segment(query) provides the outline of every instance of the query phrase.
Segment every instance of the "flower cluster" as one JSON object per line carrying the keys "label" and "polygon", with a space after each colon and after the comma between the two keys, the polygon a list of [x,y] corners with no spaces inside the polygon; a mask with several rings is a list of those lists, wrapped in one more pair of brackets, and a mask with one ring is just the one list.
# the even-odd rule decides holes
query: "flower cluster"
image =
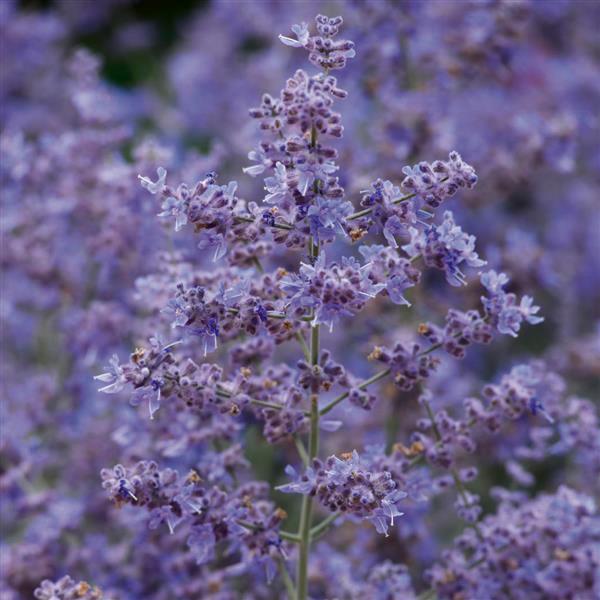
{"label": "flower cluster", "polygon": [[268,489],[263,484],[249,483],[241,486],[232,494],[215,486],[206,488],[200,475],[193,469],[184,480],[172,469],[160,470],[155,462],[140,461],[131,470],[120,465],[102,471],[103,487],[108,491],[110,498],[118,504],[124,503],[142,507],[149,511],[148,527],[153,530],[164,522],[172,535],[179,526],[189,531],[188,544],[198,564],[202,564],[215,559],[217,543],[223,542],[237,550],[241,544],[241,551],[250,561],[265,565],[269,581],[274,576],[278,556],[284,556],[284,551],[278,531],[281,522],[286,516],[284,511],[274,508],[266,498]]}
{"label": "flower cluster", "polygon": [[[190,223],[198,233],[198,248],[209,253],[214,261],[221,259],[228,251],[228,242],[231,247],[228,261],[232,264],[243,264],[248,262],[254,257],[260,257],[268,251],[269,246],[261,238],[263,234],[261,222],[252,216],[259,210],[255,203],[246,204],[236,196],[237,182],[233,181],[225,186],[216,185],[216,173],[210,172],[191,188],[182,182],[176,190],[166,185],[167,171],[161,166],[157,170],[158,180],[154,181],[145,176],[138,176],[142,186],[152,194],[162,198],[160,217],[174,220],[175,232]],[[251,247],[239,250],[240,240]]]}
{"label": "flower cluster", "polygon": [[541,307],[533,305],[533,298],[524,295],[519,301],[514,293],[506,293],[503,288],[509,281],[508,275],[491,270],[481,274],[481,281],[489,294],[482,297],[483,314],[478,310],[470,310],[466,312],[454,309],[447,310],[445,327],[430,323],[424,323],[419,326],[419,331],[434,347],[441,347],[448,353],[457,358],[464,358],[467,347],[474,343],[487,344],[491,342],[495,330],[502,334],[506,334],[517,337],[522,323],[538,324],[544,321],[543,317],[537,315]]}
{"label": "flower cluster", "polygon": [[278,305],[272,302],[265,301],[252,293],[250,280],[242,280],[228,288],[222,281],[212,297],[207,294],[207,289],[199,286],[187,288],[182,283],[178,284],[176,294],[162,311],[170,320],[173,328],[183,328],[188,334],[198,337],[204,349],[204,355],[217,349],[217,341],[220,336],[230,340],[243,331],[255,336],[259,330],[266,328],[269,311],[276,311]]}
{"label": "flower cluster", "polygon": [[464,358],[467,347],[474,343],[480,343],[485,344],[490,343],[493,337],[493,328],[481,315],[479,311],[473,310],[465,312],[450,308],[446,315],[446,323],[443,328],[431,323],[424,323],[419,326],[419,333],[425,337],[432,345],[438,345],[455,358]]}
{"label": "flower cluster", "polygon": [[358,452],[354,451],[340,457],[332,456],[323,462],[317,459],[301,476],[289,465],[285,472],[295,481],[276,488],[283,493],[296,493],[315,496],[319,502],[333,512],[338,511],[372,522],[378,532],[388,535],[388,523],[393,526],[395,517],[402,516],[397,504],[408,495],[399,488],[388,471],[374,472],[369,470],[369,465],[359,457]]}
{"label": "flower cluster", "polygon": [[414,600],[418,597],[415,592],[408,568],[404,565],[385,560],[374,565],[360,557],[353,557],[352,562],[341,552],[327,543],[320,543],[314,551],[315,568],[311,571],[311,581],[315,581],[315,587],[323,597],[330,597],[333,592],[352,599],[365,598],[372,598],[376,600],[385,600],[389,598],[402,598],[408,600]]}
{"label": "flower cluster", "polygon": [[318,16],[317,27],[321,35],[310,37],[306,23],[294,26],[297,40],[280,35],[282,42],[295,47],[304,47],[310,50],[310,61],[322,68],[322,73],[311,76],[299,69],[287,82],[278,99],[263,94],[261,106],[250,110],[252,117],[260,120],[261,129],[269,134],[261,143],[259,148],[247,156],[257,163],[243,170],[254,177],[270,171],[272,175],[265,178],[265,203],[273,206],[262,213],[263,223],[278,230],[273,239],[291,248],[304,247],[310,234],[318,243],[334,241],[336,233],[345,234],[345,220],[353,211],[352,204],[344,199],[344,191],[334,174],[338,169],[335,160],[338,154],[336,149],[322,142],[328,138],[341,138],[343,131],[340,114],[332,109],[335,99],[346,98],[347,92],[338,87],[336,78],[328,74],[329,69],[344,68],[346,59],[354,55],[352,42],[332,40],[342,22],[341,16],[334,19]]}
{"label": "flower cluster", "polygon": [[99,389],[106,393],[118,393],[126,387],[132,389],[130,403],[134,406],[147,405],[151,420],[165,401],[169,402],[169,409],[175,412],[182,409],[207,414],[215,411],[236,416],[250,401],[243,389],[246,377],[241,373],[230,382],[224,381],[222,368],[217,365],[205,362],[199,365],[189,358],[179,357],[175,358],[171,351],[173,344],[165,348],[158,345],[152,337],[150,350],[139,348],[131,355],[129,363],[120,364],[116,354],[111,360],[110,371],[95,378],[112,383]]}
{"label": "flower cluster", "polygon": [[[546,410],[541,398],[546,396],[542,387],[542,394],[538,388],[547,380],[548,376],[543,365],[520,365],[512,369],[509,374],[503,377],[497,385],[488,385],[484,387],[483,394],[489,403],[490,409],[510,419],[517,419],[524,414],[542,415],[548,422],[553,422],[553,418]],[[551,410],[555,407],[551,406]]]}
{"label": "flower cluster", "polygon": [[499,599],[504,597],[508,585],[514,597],[520,599],[557,597],[557,589],[563,597],[594,597],[599,592],[597,574],[598,545],[600,541],[599,523],[595,503],[591,498],[562,486],[555,494],[545,494],[533,500],[527,500],[520,494],[501,494],[501,502],[496,514],[486,517],[480,525],[482,535],[480,539],[471,532],[463,534],[456,542],[455,548],[445,553],[441,562],[428,571],[428,577],[440,598],[451,599],[460,595],[464,597]]}
{"label": "flower cluster", "polygon": [[[482,400],[473,396],[466,397],[463,402],[463,413],[459,419],[454,419],[444,410],[437,411],[433,418],[421,419],[419,423],[419,433],[414,434],[413,441],[417,441],[428,459],[447,469],[454,464],[454,450],[460,450],[472,453],[475,449],[475,432],[480,428],[490,433],[497,433],[505,422],[522,420],[526,417],[530,417],[533,423],[551,425],[557,420],[565,420],[569,411],[564,401],[564,381],[549,371],[546,365],[540,361],[516,366],[500,378],[498,384],[486,384],[481,391]],[[431,404],[431,394],[426,394],[421,397],[421,403],[426,406]]]}
{"label": "flower cluster", "polygon": [[292,26],[292,31],[296,35],[296,39],[281,35],[279,36],[280,42],[293,47],[302,47],[309,51],[309,59],[312,64],[326,71],[345,68],[347,59],[355,57],[354,43],[347,40],[334,40],[344,20],[339,16],[331,18],[319,14],[315,19],[318,36],[311,36],[306,23]]}
{"label": "flower cluster", "polygon": [[164,346],[159,338],[154,337],[150,340],[150,349],[138,348],[132,355],[128,364],[120,364],[117,354],[112,356],[108,370],[94,378],[107,384],[98,390],[108,394],[119,393],[128,383],[136,389],[131,401],[136,405],[143,401],[147,401],[151,419],[160,406],[161,391],[165,384],[165,378],[156,374],[164,371],[166,366],[174,363],[172,348],[176,343]]}
{"label": "flower cluster", "polygon": [[[408,194],[402,195],[401,189],[390,181],[377,180],[371,184],[371,188],[362,192],[361,206],[365,208],[350,217],[358,220],[358,226],[349,231],[354,238],[360,238],[366,231],[381,232],[390,246],[394,249],[398,247],[397,236],[410,232],[412,244],[404,248],[411,256],[415,256],[414,245],[419,237],[420,254],[425,246],[426,235],[434,237],[447,245],[449,250],[460,250],[464,255],[463,260],[477,262],[478,258],[474,251],[475,236],[466,236],[454,223],[452,213],[447,212],[444,216],[444,224],[435,229],[430,226],[423,227],[433,214],[425,208],[436,209],[444,199],[455,194],[459,187],[473,188],[477,182],[474,168],[463,161],[457,152],[451,152],[449,161],[436,161],[432,166],[424,162],[412,167],[404,167],[403,171],[407,176],[402,182],[402,189]],[[480,266],[481,262],[470,266]]]}
{"label": "flower cluster", "polygon": [[486,289],[488,295],[481,298],[485,311],[486,319],[502,333],[517,337],[521,324],[525,321],[531,324],[537,324],[543,321],[543,317],[537,315],[540,309],[538,306],[533,305],[533,298],[526,295],[522,297],[518,304],[516,294],[505,292],[503,288],[509,280],[506,274],[491,270],[481,275],[481,283]]}
{"label": "flower cluster", "polygon": [[126,469],[121,465],[117,465],[111,469],[105,469],[101,471],[102,484],[109,494],[110,498],[118,504],[127,503],[145,507],[153,513],[151,523],[156,526],[161,522],[165,522],[172,533],[179,520],[197,513],[201,511],[201,505],[197,497],[197,487],[198,479],[191,477],[188,482],[182,485],[176,472],[170,469],[160,470],[155,462],[141,461],[131,469]]}
{"label": "flower cluster", "polygon": [[427,379],[435,369],[438,363],[438,359],[425,352],[421,351],[421,347],[416,343],[408,343],[400,341],[391,348],[376,346],[369,355],[369,359],[377,361],[387,365],[396,385],[401,389],[405,391],[409,391],[418,383]]}
{"label": "flower cluster", "polygon": [[286,365],[272,365],[265,369],[263,373],[255,375],[249,373],[240,384],[240,390],[257,401],[256,417],[264,421],[263,435],[271,443],[275,443],[289,439],[292,435],[304,431],[308,422],[303,406],[305,398],[299,387],[297,372]]}
{"label": "flower cluster", "polygon": [[472,166],[464,162],[458,152],[451,152],[448,161],[436,161],[431,164],[423,161],[416,165],[404,167],[402,172],[406,175],[401,184],[403,190],[415,196],[431,208],[436,208],[446,199],[452,196],[462,187],[470,188],[474,187],[478,179]]}
{"label": "flower cluster", "polygon": [[369,299],[374,297],[385,288],[385,284],[373,282],[369,277],[369,265],[361,266],[357,259],[344,257],[340,263],[326,263],[325,254],[321,254],[313,265],[303,263],[300,267],[298,274],[291,274],[282,279],[281,286],[287,297],[287,304],[295,315],[309,316],[312,311],[314,324],[326,324],[332,331],[334,323],[344,316],[352,316],[361,311]]}
{"label": "flower cluster", "polygon": [[411,261],[401,257],[392,248],[374,244],[360,246],[359,251],[368,265],[369,278],[377,284],[385,284],[385,292],[393,303],[410,306],[409,302],[404,296],[404,291],[418,284],[422,273],[412,265]]}
{"label": "flower cluster", "polygon": [[99,588],[89,585],[86,581],[75,582],[70,576],[66,575],[59,580],[55,582],[48,580],[44,580],[34,592],[34,597],[38,600],[100,600],[104,597]]}
{"label": "flower cluster", "polygon": [[[370,228],[374,231],[383,233],[388,244],[394,248],[398,247],[396,235],[402,232],[407,225],[416,223],[418,216],[414,203],[404,199],[401,194],[400,189],[390,181],[377,180],[371,184],[371,188],[362,192],[361,206],[365,207],[365,212],[369,217],[366,228]],[[361,233],[360,229],[352,231],[355,237],[360,237]],[[426,218],[430,215],[426,213],[421,216]]]}
{"label": "flower cluster", "polygon": [[331,357],[330,351],[322,350],[317,364],[310,364],[304,360],[299,361],[297,365],[299,373],[298,383],[305,389],[310,389],[312,393],[317,393],[321,390],[329,390],[337,383],[348,385],[348,375],[343,365],[335,362]]}
{"label": "flower cluster", "polygon": [[411,258],[421,256],[427,266],[433,267],[445,272],[446,279],[449,284],[455,286],[466,285],[466,279],[460,268],[462,263],[470,267],[476,268],[485,265],[485,261],[481,260],[475,250],[475,237],[464,233],[460,227],[455,222],[452,212],[446,210],[443,221],[440,225],[428,227],[424,230],[419,230],[413,227],[409,227],[410,243],[401,247]]}

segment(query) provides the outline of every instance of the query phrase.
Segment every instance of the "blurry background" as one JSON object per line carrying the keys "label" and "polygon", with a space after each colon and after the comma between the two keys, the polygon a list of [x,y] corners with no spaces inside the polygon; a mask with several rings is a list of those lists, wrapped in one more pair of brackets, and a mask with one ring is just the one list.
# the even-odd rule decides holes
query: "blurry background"
{"label": "blurry background", "polygon": [[[127,598],[170,598],[159,584],[169,577],[199,577],[193,566],[176,563],[177,544],[108,505],[97,477],[101,467],[160,455],[189,467],[199,449],[162,446],[160,431],[149,432],[126,401],[99,395],[92,378],[115,352],[124,358],[146,334],[138,319],[158,303],[139,282],[152,273],[169,271],[161,252],[175,248],[202,262],[190,233],[174,238],[156,219],[157,206],[138,188],[137,173],[153,174],[159,164],[168,168],[173,181],[194,182],[210,169],[239,182],[242,196],[260,201],[261,183],[240,173],[260,135],[247,113],[265,91],[275,95],[297,67],[307,68],[304,55],[281,45],[276,36],[320,13],[344,16],[343,36],[356,42],[357,56],[339,78],[351,97],[339,105],[346,132],[340,144],[341,181],[353,201],[378,176],[399,183],[403,165],[445,157],[453,148],[478,170],[479,184],[473,192],[452,200],[452,209],[465,230],[477,235],[480,254],[513,277],[515,291],[533,294],[547,320],[542,326],[526,329],[518,342],[503,338],[490,352],[473,352],[465,362],[444,364],[434,385],[449,409],[527,356],[542,358],[568,382],[568,392],[597,398],[600,369],[600,143],[600,4],[593,1],[292,1],[96,0],[0,1],[0,101],[2,201],[2,391],[0,461],[3,531],[0,597],[28,598],[41,579],[68,573],[94,581],[107,590],[129,590]],[[376,305],[363,321],[352,321],[350,353],[342,357],[360,374],[372,343],[394,332],[414,331],[419,321],[440,318],[448,307],[474,305],[478,289],[450,290],[434,273],[410,298],[417,309],[402,322]],[[378,411],[348,415],[355,428],[335,441],[336,448],[371,442],[394,443],[412,428],[418,409],[393,389],[384,388]],[[379,542],[378,553],[408,562],[416,579],[456,531],[445,523],[443,506],[434,505],[424,522],[412,520],[394,539]],[[292,450],[262,443],[259,429],[250,426],[245,439],[246,454],[258,464],[258,477],[277,482]],[[550,458],[530,467],[536,479],[531,492],[586,478],[568,459]],[[490,448],[479,492],[493,485],[512,485],[503,461],[522,433],[518,431]],[[493,510],[493,501],[484,494],[484,507]]]}

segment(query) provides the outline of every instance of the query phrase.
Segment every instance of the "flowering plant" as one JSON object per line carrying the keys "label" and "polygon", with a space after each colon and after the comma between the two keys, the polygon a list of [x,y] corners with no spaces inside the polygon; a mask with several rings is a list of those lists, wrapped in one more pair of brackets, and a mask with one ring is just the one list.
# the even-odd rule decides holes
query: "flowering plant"
{"label": "flowering plant", "polygon": [[[216,150],[183,166],[160,144],[147,140],[136,146],[129,161],[118,153],[130,135],[119,113],[95,111],[97,99],[110,98],[93,57],[81,50],[68,63],[76,122],[60,122],[53,137],[3,133],[12,201],[20,193],[27,201],[7,224],[14,260],[21,248],[34,252],[50,239],[58,249],[12,271],[15,289],[25,273],[45,293],[33,299],[21,289],[9,307],[60,322],[73,354],[57,368],[58,387],[32,376],[30,395],[47,399],[38,419],[10,402],[10,418],[50,451],[37,467],[32,460],[35,443],[23,449],[10,435],[3,444],[7,467],[1,479],[13,515],[28,519],[27,530],[11,555],[1,590],[11,600],[25,589],[41,600],[81,598],[340,598],[411,599],[591,598],[600,593],[600,522],[593,499],[600,470],[600,440],[595,403],[569,393],[564,375],[569,371],[547,349],[543,358],[511,358],[506,344],[544,322],[546,314],[527,292],[527,277],[509,278],[493,245],[486,254],[473,234],[463,231],[459,195],[475,194],[485,182],[459,153],[471,134],[465,130],[453,149],[435,161],[373,160],[356,178],[358,136],[345,135],[353,120],[342,118],[343,106],[352,103],[352,65],[362,46],[340,37],[344,19],[317,15],[314,28],[301,21],[273,54],[307,51],[310,67],[296,69],[276,96],[265,93],[250,113],[260,133],[244,167],[245,182],[223,180],[212,167],[226,163]],[[506,39],[518,33],[507,26],[512,3],[499,3],[493,52],[481,59],[494,73]],[[61,250],[61,234],[103,254],[86,265]],[[43,229],[29,219],[42,193],[50,195],[56,216]],[[564,464],[553,469],[553,489],[528,496],[549,458]],[[79,477],[91,464],[101,477],[96,486],[79,490]],[[68,156],[94,176],[55,170]],[[100,400],[87,376],[103,356],[109,364],[95,375]],[[60,568],[46,567],[45,556],[66,554]],[[36,564],[35,576],[22,577],[19,562]],[[41,493],[27,488],[28,473],[45,486]],[[98,587],[59,572],[64,564],[72,574],[100,583]],[[26,156],[41,157],[29,172],[23,165]],[[83,403],[61,404],[60,390]],[[48,434],[57,418],[64,438]],[[88,534],[85,522],[108,526]],[[91,275],[83,284],[77,277],[82,268]],[[36,362],[48,361],[42,343]],[[365,50],[386,52],[367,40]],[[363,13],[378,21],[378,7]],[[173,184],[173,171],[188,183]],[[588,355],[599,356],[593,340]]]}

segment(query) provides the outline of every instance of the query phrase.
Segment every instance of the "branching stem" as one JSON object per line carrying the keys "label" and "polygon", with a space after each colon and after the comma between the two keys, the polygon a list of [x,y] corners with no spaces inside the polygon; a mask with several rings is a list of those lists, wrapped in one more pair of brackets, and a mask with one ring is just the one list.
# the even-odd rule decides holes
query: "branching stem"
{"label": "branching stem", "polygon": [[340,516],[341,512],[334,512],[329,515],[314,527],[312,528],[310,533],[312,541],[316,540],[326,533],[333,522]]}
{"label": "branching stem", "polygon": [[[311,538],[312,510],[313,498],[309,495],[303,496],[298,534],[300,538],[300,544],[297,575],[297,600],[306,600],[308,593],[308,564]],[[314,392],[310,397],[310,425],[308,459],[309,464],[318,454],[319,440],[319,415],[318,393]],[[318,364],[320,349],[320,330],[318,324],[312,324],[311,329],[310,361],[313,366]],[[314,244],[312,236],[309,240],[309,253],[312,259],[317,257],[319,248]]]}
{"label": "branching stem", "polygon": [[[359,389],[363,389],[385,377],[392,371],[388,368],[381,371],[377,373],[370,378],[365,380],[357,386]],[[349,396],[349,391],[346,391],[338,396],[328,404],[320,411],[320,415],[322,416],[330,412],[332,409]]]}
{"label": "branching stem", "polygon": [[[461,479],[457,469],[454,467],[449,470],[452,476],[458,493],[465,507],[469,506],[468,492]],[[425,408],[432,425],[433,431],[438,443],[443,443],[442,437],[435,421],[435,416],[430,404],[427,400],[423,399],[421,401]],[[477,522],[471,524],[479,539],[483,539],[483,537]]]}

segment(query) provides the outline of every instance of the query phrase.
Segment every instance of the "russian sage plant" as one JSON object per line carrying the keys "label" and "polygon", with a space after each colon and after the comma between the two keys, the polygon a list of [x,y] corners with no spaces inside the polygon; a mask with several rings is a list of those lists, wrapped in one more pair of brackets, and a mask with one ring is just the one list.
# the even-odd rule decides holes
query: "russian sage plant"
{"label": "russian sage plant", "polygon": [[[234,472],[243,461],[235,444],[224,451],[233,454],[222,478],[215,478],[212,465],[204,474],[193,469],[187,476],[147,460],[102,470],[102,483],[113,502],[138,506],[148,512],[149,526],[185,531],[189,550],[200,565],[217,559],[222,548],[235,555],[241,570],[262,566],[269,582],[279,573],[290,598],[307,599],[310,594],[308,577],[312,542],[343,521],[368,521],[381,536],[400,523],[405,502],[418,502],[428,484],[414,467],[423,460],[446,471],[449,478],[436,481],[434,486],[456,488],[456,510],[481,540],[485,539],[478,496],[468,490],[467,483],[477,475],[474,467],[458,470],[453,455],[461,449],[474,453],[473,428],[527,413],[552,420],[546,407],[526,392],[512,400],[511,410],[503,410],[500,402],[471,403],[458,421],[433,409],[426,381],[439,363],[438,350],[462,359],[471,343],[489,344],[498,333],[517,336],[524,322],[535,325],[543,320],[531,297],[507,292],[508,276],[485,268],[475,249],[475,237],[464,232],[447,209],[439,220],[436,212],[461,188],[470,189],[478,183],[475,171],[455,150],[445,159],[403,167],[400,184],[374,179],[356,208],[341,186],[335,140],[343,136],[342,118],[336,107],[348,96],[332,72],[344,69],[355,54],[354,43],[338,37],[343,18],[318,15],[314,34],[305,23],[292,26],[293,36],[279,35],[284,45],[306,51],[314,73],[299,69],[288,79],[277,98],[265,93],[259,106],[249,111],[263,133],[259,146],[250,152],[246,174],[264,179],[265,197],[249,202],[237,196],[237,183],[219,184],[213,171],[194,184],[168,185],[166,169],[158,166],[156,179],[140,174],[140,184],[158,200],[160,217],[171,222],[176,231],[191,226],[198,233],[198,247],[216,262],[225,260],[229,267],[207,270],[186,269],[161,312],[170,320],[176,341],[151,338],[149,347],[138,348],[124,364],[115,355],[107,372],[98,376],[107,394],[131,389],[131,403],[145,405],[150,420],[161,410],[171,422],[190,413],[216,445],[234,442],[245,412],[263,425],[263,435],[272,445],[293,439],[298,451],[297,462],[284,470],[289,480],[275,489],[300,497],[298,528],[289,528],[287,514],[270,499],[268,486],[258,481],[239,481]],[[467,311],[449,308],[444,325],[423,324],[411,339],[395,342],[391,348],[375,346],[368,357],[384,367],[367,379],[358,378],[327,350],[327,336],[337,327],[346,327],[379,296],[397,305],[398,319],[411,306],[404,293],[418,284],[425,268],[441,270],[450,286],[466,286],[475,274],[482,284],[481,306]],[[356,448],[321,457],[321,437],[347,424],[328,415],[344,401],[369,411],[377,400],[372,386],[388,377],[403,392],[418,388],[424,415],[408,446],[397,444],[390,453],[381,448]],[[274,346],[297,343],[300,355],[296,366],[274,361]],[[261,261],[277,254],[277,245],[296,252],[297,260],[265,270]],[[231,368],[211,362],[211,355],[222,345],[231,346]],[[440,587],[448,583],[433,571],[432,582]],[[338,257],[330,250],[334,242],[342,242]],[[315,505],[322,507],[325,516],[315,520]],[[534,379],[525,370],[524,387]]]}
{"label": "russian sage plant", "polygon": [[[60,2],[49,12],[20,9],[8,0],[0,8],[0,27],[8,58],[0,80],[3,207],[3,274],[10,283],[1,310],[6,400],[0,413],[9,425],[0,437],[0,491],[3,495],[0,588],[1,600],[137,599],[289,600],[592,600],[600,597],[600,522],[594,497],[600,492],[600,429],[596,402],[580,396],[590,375],[596,390],[600,350],[597,335],[577,329],[578,301],[587,330],[598,295],[595,187],[598,120],[592,108],[599,96],[592,3],[464,2],[332,2],[346,18],[321,16],[274,35],[316,7],[302,1],[221,2],[201,6],[163,66],[173,95],[137,87],[133,93],[116,93],[103,79],[101,62],[87,50],[64,51],[68,42],[116,20],[114,3]],[[133,52],[151,33],[141,21],[110,39]],[[150,112],[170,142],[140,136]],[[213,145],[202,155],[189,147],[208,131]],[[115,6],[135,11],[135,0],[120,0]],[[237,171],[239,183],[220,177]]]}

